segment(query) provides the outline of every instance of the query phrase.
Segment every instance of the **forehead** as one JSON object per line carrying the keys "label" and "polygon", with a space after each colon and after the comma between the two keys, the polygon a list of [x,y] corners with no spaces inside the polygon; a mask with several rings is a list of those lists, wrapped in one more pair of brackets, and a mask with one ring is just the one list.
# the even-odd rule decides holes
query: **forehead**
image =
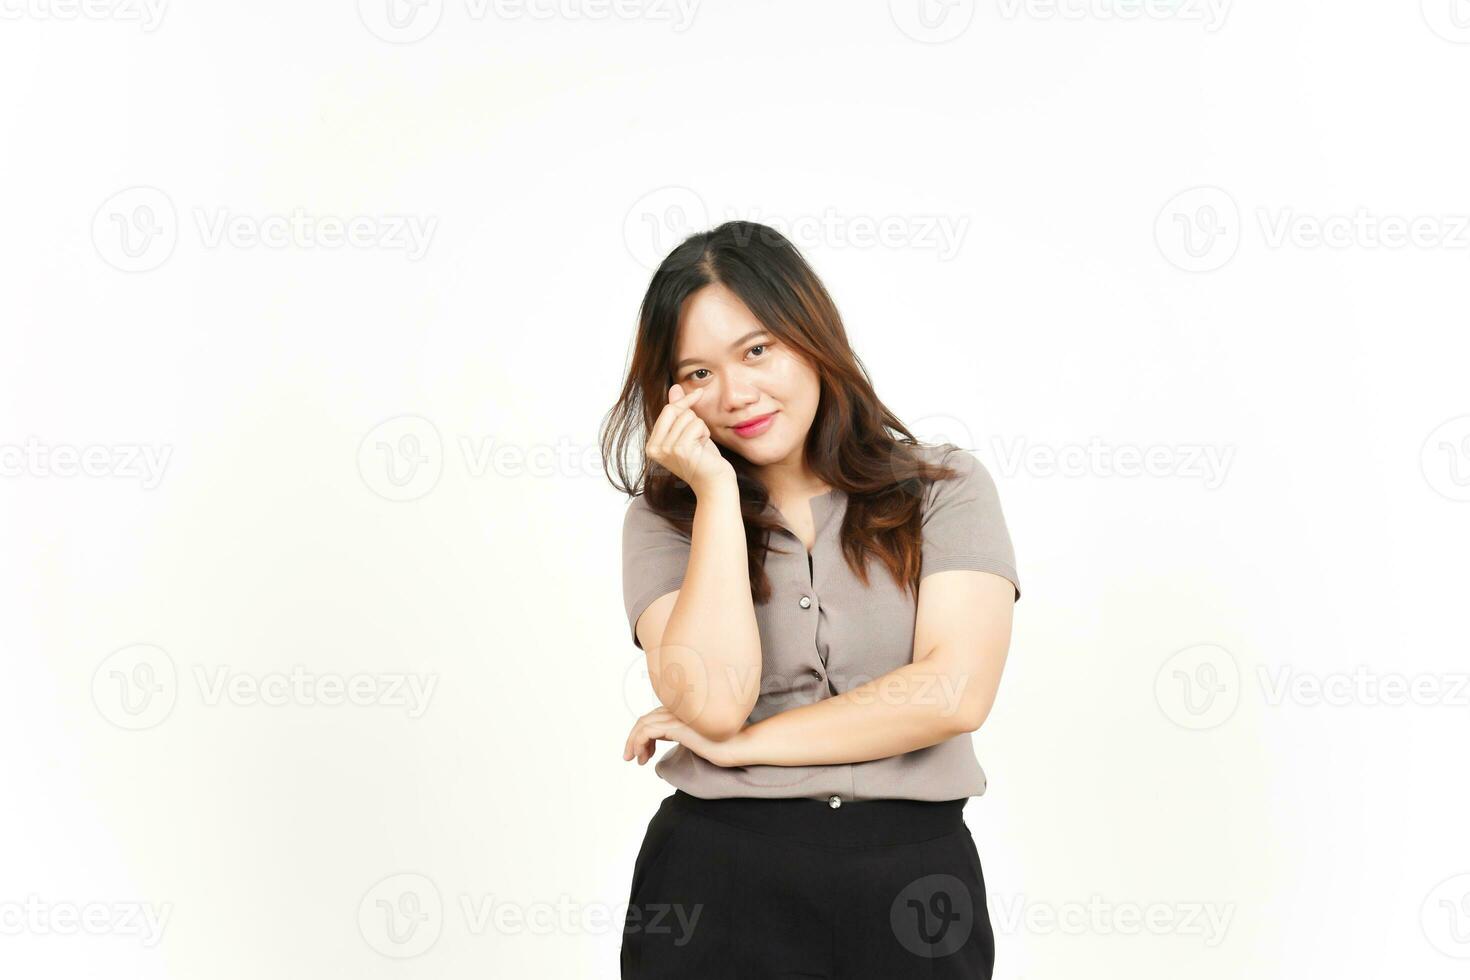
{"label": "forehead", "polygon": [[681,315],[676,344],[676,358],[696,354],[714,354],[722,352],[734,341],[754,331],[764,331],[763,326],[740,298],[726,287],[712,283],[687,298]]}

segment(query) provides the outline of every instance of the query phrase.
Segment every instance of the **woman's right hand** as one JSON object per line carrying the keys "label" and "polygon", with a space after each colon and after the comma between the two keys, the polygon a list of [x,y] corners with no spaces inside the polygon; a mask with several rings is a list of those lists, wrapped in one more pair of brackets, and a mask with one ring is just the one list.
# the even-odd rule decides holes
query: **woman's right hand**
{"label": "woman's right hand", "polygon": [[645,449],[647,458],[667,469],[691,487],[697,496],[706,488],[724,479],[734,480],[735,470],[720,452],[706,424],[692,411],[692,405],[698,401],[704,389],[696,389],[686,395],[678,383],[669,388],[669,400],[660,413],[648,437]]}

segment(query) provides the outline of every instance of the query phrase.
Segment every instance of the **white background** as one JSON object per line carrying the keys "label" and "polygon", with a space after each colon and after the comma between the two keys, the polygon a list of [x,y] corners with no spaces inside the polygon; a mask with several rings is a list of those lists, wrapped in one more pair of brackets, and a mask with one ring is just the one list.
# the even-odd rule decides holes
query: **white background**
{"label": "white background", "polygon": [[[1452,3],[960,0],[956,4],[731,2],[513,7],[433,0],[390,21],[386,1],[142,6],[120,1],[2,0],[0,346],[0,777],[0,973],[36,977],[615,977],[622,909],[645,824],[670,786],[619,756],[630,724],[653,704],[620,604],[621,498],[596,461],[597,426],[618,392],[650,264],[688,233],[740,216],[785,229],[828,285],[883,400],[919,434],[965,442],[997,479],[1025,585],[1000,700],[974,741],[991,789],[966,807],[986,875],[1001,978],[1463,977],[1470,953],[1466,555],[1470,539],[1470,342],[1467,325],[1470,4]],[[332,683],[367,685],[358,703],[319,704]],[[388,934],[384,900],[404,914],[422,911],[414,930]],[[304,680],[278,698],[251,692],[296,669]],[[432,686],[417,707],[393,686],[406,674]],[[132,919],[141,908],[169,918],[152,939]],[[354,243],[323,245],[334,222],[354,224]],[[67,911],[97,916],[96,934],[65,926]],[[1116,465],[1146,450],[1155,465],[1127,476]]]}

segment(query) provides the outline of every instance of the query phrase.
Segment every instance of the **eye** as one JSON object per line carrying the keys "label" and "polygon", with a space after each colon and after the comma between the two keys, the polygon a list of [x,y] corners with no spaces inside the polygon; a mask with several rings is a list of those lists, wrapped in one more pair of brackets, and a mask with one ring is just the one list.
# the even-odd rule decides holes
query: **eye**
{"label": "eye", "polygon": [[758,351],[763,350],[770,345],[768,344],[761,344],[751,347],[747,353],[751,351]]}
{"label": "eye", "polygon": [[699,372],[708,370],[707,369],[696,369],[690,372],[686,377],[687,379],[696,380],[704,380],[701,378],[694,377],[699,374]]}

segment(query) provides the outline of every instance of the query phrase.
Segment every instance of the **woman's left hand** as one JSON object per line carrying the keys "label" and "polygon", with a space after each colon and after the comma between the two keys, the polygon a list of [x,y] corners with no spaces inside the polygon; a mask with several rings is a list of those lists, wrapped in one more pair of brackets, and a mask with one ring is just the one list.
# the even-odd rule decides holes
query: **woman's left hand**
{"label": "woman's left hand", "polygon": [[739,734],[730,739],[719,741],[707,738],[685,723],[666,707],[662,705],[638,718],[628,736],[623,755],[624,761],[630,761],[636,756],[640,766],[645,764],[654,753],[657,741],[661,739],[678,742],[697,755],[718,766],[725,767],[737,765],[735,751]]}

